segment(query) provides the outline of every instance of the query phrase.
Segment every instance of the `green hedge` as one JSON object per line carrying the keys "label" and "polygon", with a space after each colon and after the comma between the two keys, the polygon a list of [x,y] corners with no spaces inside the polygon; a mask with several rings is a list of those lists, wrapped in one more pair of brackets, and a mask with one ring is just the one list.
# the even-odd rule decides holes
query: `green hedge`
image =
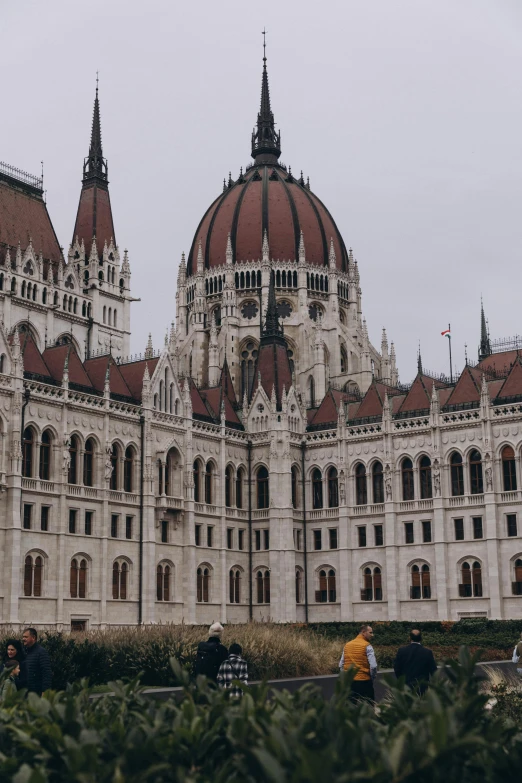
{"label": "green hedge", "polygon": [[354,706],[349,700],[350,675],[339,678],[335,696],[327,702],[315,686],[307,686],[295,694],[277,693],[270,698],[264,685],[252,689],[238,702],[229,699],[226,692],[209,689],[202,677],[194,686],[174,660],[174,677],[185,682],[185,697],[181,703],[146,700],[135,685],[112,684],[115,695],[89,700],[89,690],[80,684],[64,692],[40,698],[32,694],[25,701],[20,694],[0,707],[0,779],[17,783],[203,783],[313,783],[317,781],[375,783],[499,783],[519,780],[522,761],[522,735],[517,724],[485,706],[488,697],[481,694],[474,674],[475,662],[463,649],[459,664],[452,663],[443,684],[436,679],[426,698],[418,698],[402,686],[392,685],[392,697],[381,704],[377,713],[368,704]]}

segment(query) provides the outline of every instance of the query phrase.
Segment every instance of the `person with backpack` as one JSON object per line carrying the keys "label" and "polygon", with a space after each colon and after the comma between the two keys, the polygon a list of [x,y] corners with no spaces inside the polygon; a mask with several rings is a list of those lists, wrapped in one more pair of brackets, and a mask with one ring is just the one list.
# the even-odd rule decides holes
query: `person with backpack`
{"label": "person with backpack", "polygon": [[233,680],[237,680],[248,685],[248,670],[247,663],[242,656],[242,648],[239,644],[235,643],[230,646],[228,659],[224,660],[221,665],[217,677],[217,682],[220,687],[229,690],[232,696],[242,698],[243,692],[237,685],[232,685]]}
{"label": "person with backpack", "polygon": [[10,659],[5,665],[4,669],[5,671],[5,675],[3,680],[0,685],[0,704],[3,704],[6,699],[17,692],[17,687],[16,680],[20,672],[20,663],[15,659]]}
{"label": "person with backpack", "polygon": [[[522,654],[522,633],[520,634],[520,640],[515,647],[513,652],[512,661],[513,663],[518,664],[521,662]],[[517,673],[522,676],[522,668],[517,667]]]}
{"label": "person with backpack", "polygon": [[219,622],[214,622],[209,629],[209,639],[205,642],[200,642],[198,645],[194,670],[195,675],[203,675],[216,682],[218,673],[222,662],[227,659],[229,654],[227,648],[221,644],[221,638],[224,628]]}

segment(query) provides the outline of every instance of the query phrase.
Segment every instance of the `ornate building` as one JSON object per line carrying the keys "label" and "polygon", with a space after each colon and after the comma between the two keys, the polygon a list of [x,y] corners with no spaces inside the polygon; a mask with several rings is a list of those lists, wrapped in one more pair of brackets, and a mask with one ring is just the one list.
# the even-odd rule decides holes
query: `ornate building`
{"label": "ornate building", "polygon": [[491,343],[482,314],[479,362],[451,380],[424,373],[421,363],[412,386],[399,386],[394,347],[383,333],[380,353],[371,345],[362,311],[359,270],[328,210],[306,181],[279,162],[282,142],[271,111],[266,63],[264,58],[260,109],[252,139],[252,163],[227,182],[198,225],[187,260],[182,256],[177,280],[176,319],[161,351],[154,352],[150,338],[144,356],[130,359],[130,261],[117,245],[109,197],[107,160],[103,156],[98,93],[71,247],[64,259],[45,204],[41,180],[0,164],[0,537],[3,560],[0,578],[1,623],[75,629],[160,622],[212,622],[395,619],[456,619],[463,616],[517,617],[522,597],[522,550],[517,517],[521,502],[522,362],[515,347]]}

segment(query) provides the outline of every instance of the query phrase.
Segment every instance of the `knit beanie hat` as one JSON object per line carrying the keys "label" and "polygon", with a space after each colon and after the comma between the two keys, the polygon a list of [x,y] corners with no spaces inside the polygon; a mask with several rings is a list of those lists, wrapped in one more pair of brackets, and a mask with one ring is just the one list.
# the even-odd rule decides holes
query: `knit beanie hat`
{"label": "knit beanie hat", "polygon": [[223,626],[219,622],[215,622],[210,626],[209,631],[209,636],[212,637],[218,637],[220,638],[224,630]]}

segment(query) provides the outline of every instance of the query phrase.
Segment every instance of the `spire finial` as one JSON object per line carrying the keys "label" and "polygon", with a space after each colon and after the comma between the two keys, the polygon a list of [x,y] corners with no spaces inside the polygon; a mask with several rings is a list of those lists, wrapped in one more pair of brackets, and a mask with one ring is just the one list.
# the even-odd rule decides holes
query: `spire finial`
{"label": "spire finial", "polygon": [[277,164],[281,151],[281,140],[280,133],[275,130],[275,125],[274,116],[271,110],[267,70],[266,45],[266,30],[263,30],[263,60],[262,83],[260,110],[257,119],[257,127],[252,134],[252,149],[251,154],[257,164]]}
{"label": "spire finial", "polygon": [[481,327],[479,351],[479,361],[481,361],[492,353],[487,323],[486,320],[484,310],[482,295],[481,296]]}
{"label": "spire finial", "polygon": [[263,55],[264,67],[266,70],[266,30],[265,28],[262,32],[263,38],[263,51],[264,49]]}
{"label": "spire finial", "polygon": [[418,352],[417,360],[418,368],[418,373],[423,375],[423,371],[421,355],[420,341],[419,339]]}
{"label": "spire finial", "polygon": [[97,177],[107,183],[107,161],[103,158],[99,97],[99,79],[97,70],[96,75],[96,86],[90,142],[89,153],[84,162],[84,168],[83,177],[84,181]]}

